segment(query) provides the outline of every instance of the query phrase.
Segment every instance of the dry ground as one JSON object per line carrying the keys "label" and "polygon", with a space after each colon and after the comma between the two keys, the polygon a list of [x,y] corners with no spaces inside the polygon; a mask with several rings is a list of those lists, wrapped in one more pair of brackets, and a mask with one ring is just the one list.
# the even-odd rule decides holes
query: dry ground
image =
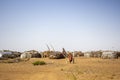
{"label": "dry ground", "polygon": [[[29,60],[31,61],[15,63],[0,63],[0,80],[120,80],[120,59],[108,59],[90,58],[75,58],[75,64],[72,64],[66,63],[66,59],[58,59],[60,60],[44,58],[39,58],[37,59],[33,58]],[[48,64],[47,65],[43,65],[35,66],[32,64],[34,61],[39,61],[37,60],[44,61]]]}

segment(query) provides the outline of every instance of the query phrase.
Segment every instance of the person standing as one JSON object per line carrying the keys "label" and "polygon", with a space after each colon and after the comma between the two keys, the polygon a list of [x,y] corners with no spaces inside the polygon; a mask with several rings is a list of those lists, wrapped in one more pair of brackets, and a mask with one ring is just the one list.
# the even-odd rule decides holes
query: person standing
{"label": "person standing", "polygon": [[74,54],[73,53],[69,53],[68,56],[69,62],[72,63],[70,62],[74,63],[74,56],[73,58]]}

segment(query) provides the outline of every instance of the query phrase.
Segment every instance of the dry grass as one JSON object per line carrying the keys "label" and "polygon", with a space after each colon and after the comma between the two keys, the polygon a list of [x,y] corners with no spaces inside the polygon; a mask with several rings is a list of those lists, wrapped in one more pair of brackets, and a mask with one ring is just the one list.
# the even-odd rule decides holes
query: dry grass
{"label": "dry grass", "polygon": [[[33,58],[29,60],[31,61],[15,63],[0,63],[0,80],[119,80],[120,78],[120,59],[108,59],[90,58],[75,58],[75,64],[71,64],[67,63],[66,65],[66,60],[64,59],[55,60],[55,59],[42,58],[38,58],[38,59]],[[47,65],[39,66],[34,66],[32,63],[36,61],[44,61],[48,64]]]}

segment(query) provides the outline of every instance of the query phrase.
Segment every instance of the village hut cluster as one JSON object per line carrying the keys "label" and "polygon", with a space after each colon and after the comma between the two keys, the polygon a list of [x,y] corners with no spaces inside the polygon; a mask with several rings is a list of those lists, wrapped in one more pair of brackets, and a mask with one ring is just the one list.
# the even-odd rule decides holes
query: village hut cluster
{"label": "village hut cluster", "polygon": [[8,58],[13,59],[19,57],[21,57],[19,56],[23,53],[20,52],[7,50],[1,50],[0,53],[0,59],[10,59]]}
{"label": "village hut cluster", "polygon": [[120,56],[120,52],[114,51],[92,51],[90,52],[86,52],[84,53],[84,57],[89,57],[87,58],[92,57],[96,58],[109,59],[118,59]]}
{"label": "village hut cluster", "polygon": [[31,58],[46,58],[46,57],[50,59],[61,59],[68,58],[70,53],[71,54],[72,54],[73,57],[80,57],[91,58],[95,58],[110,59],[118,59],[120,56],[120,52],[114,51],[94,51],[88,52],[76,51],[72,51],[74,52],[67,51],[63,48],[61,52],[60,51],[50,50],[50,49],[46,51],[41,52],[34,50],[32,50],[21,52],[6,50],[1,50],[0,53],[0,60],[13,59],[28,60]]}

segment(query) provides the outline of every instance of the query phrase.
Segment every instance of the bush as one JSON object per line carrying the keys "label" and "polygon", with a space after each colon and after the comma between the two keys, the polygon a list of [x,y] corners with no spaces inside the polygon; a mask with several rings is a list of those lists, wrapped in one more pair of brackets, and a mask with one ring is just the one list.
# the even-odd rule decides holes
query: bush
{"label": "bush", "polygon": [[43,65],[47,64],[43,61],[36,61],[31,64],[35,65]]}

